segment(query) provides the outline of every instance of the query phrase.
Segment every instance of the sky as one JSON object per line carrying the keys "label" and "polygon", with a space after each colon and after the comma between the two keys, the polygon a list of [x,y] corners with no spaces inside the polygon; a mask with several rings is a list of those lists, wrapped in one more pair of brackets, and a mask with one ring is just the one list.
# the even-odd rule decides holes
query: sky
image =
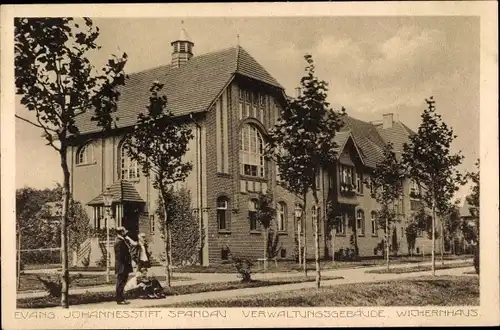
{"label": "sky", "polygon": [[[393,113],[415,132],[420,124],[420,115],[426,106],[425,99],[434,95],[437,111],[458,136],[451,148],[453,152],[461,151],[465,158],[459,170],[470,171],[475,169],[474,164],[479,155],[479,18],[460,16],[406,16],[402,17],[361,17],[211,18],[186,18],[182,24],[180,18],[95,18],[94,23],[101,29],[98,44],[103,47],[89,58],[98,66],[102,66],[110,55],[126,52],[129,57],[126,67],[127,74],[170,63],[172,41],[178,37],[182,25],[195,45],[193,51],[195,56],[233,46],[239,43],[278,80],[289,95],[293,95],[303,73],[305,64],[304,55],[311,54],[315,60],[317,77],[329,83],[329,100],[333,108],[345,107],[349,115],[366,121],[379,120],[384,113]],[[57,153],[45,144],[39,129],[18,120],[16,124],[16,187],[30,186],[36,188],[53,187],[62,177]],[[16,114],[32,118],[26,109],[16,103]],[[458,197],[463,197],[468,191],[468,186],[459,190]]]}

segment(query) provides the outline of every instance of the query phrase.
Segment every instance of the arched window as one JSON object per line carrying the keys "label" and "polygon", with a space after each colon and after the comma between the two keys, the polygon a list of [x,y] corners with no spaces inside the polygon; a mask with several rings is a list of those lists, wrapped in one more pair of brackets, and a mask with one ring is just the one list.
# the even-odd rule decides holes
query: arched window
{"label": "arched window", "polygon": [[250,231],[254,231],[258,230],[257,225],[257,200],[253,199],[249,201],[248,208],[248,216],[250,224]]}
{"label": "arched window", "polygon": [[229,230],[229,211],[228,213],[229,207],[229,201],[227,197],[223,196],[222,196],[217,199],[217,203],[216,207],[217,211],[217,216],[218,228],[220,231]]}
{"label": "arched window", "polygon": [[130,158],[124,143],[122,143],[120,147],[120,178],[123,180],[133,180],[139,178],[139,169],[137,161]]}
{"label": "arched window", "polygon": [[373,211],[371,213],[371,232],[372,236],[377,236],[378,232],[378,230],[376,220],[376,213],[377,212]]}
{"label": "arched window", "polygon": [[359,210],[357,211],[356,222],[356,226],[358,235],[364,235],[365,233],[365,225],[364,227],[365,219],[364,212],[363,210]]}
{"label": "arched window", "polygon": [[279,202],[278,205],[278,209],[277,226],[277,230],[280,231],[286,231],[287,215],[287,207],[285,203],[283,202]]}
{"label": "arched window", "polygon": [[242,129],[240,135],[241,135],[240,152],[240,174],[248,176],[259,177],[265,177],[264,147],[264,143],[263,138],[256,126],[246,124]]}
{"label": "arched window", "polygon": [[77,165],[82,164],[88,164],[94,162],[94,156],[93,145],[92,143],[88,143],[84,145],[77,151],[76,159],[76,163]]}

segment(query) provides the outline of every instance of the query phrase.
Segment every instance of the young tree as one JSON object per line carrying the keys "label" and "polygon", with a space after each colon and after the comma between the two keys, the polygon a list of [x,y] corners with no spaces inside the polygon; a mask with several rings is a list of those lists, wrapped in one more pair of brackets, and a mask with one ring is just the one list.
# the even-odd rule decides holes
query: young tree
{"label": "young tree", "polygon": [[436,113],[434,97],[430,97],[427,101],[428,108],[424,110],[421,116],[422,122],[416,134],[409,137],[410,141],[404,144],[403,161],[408,171],[410,177],[416,181],[423,189],[423,202],[432,212],[432,272],[435,276],[435,252],[436,230],[436,212],[444,212],[447,204],[457,190],[462,182],[462,177],[455,167],[461,164],[463,157],[460,153],[452,154],[450,148],[453,141],[456,137],[453,133],[452,128],[448,127],[442,120],[440,115]]}
{"label": "young tree", "polygon": [[268,256],[269,248],[269,230],[274,220],[276,215],[276,211],[273,205],[273,199],[271,195],[261,193],[258,198],[255,213],[256,220],[261,223],[261,224],[264,229],[264,256],[263,254],[264,262],[264,269],[267,269],[268,265],[268,261],[269,255]]}
{"label": "young tree", "polygon": [[[270,132],[268,155],[277,162],[281,178],[287,188],[294,194],[302,197],[302,215],[306,220],[307,200],[307,194],[311,190],[315,205],[319,206],[318,187],[315,180],[320,174],[321,169],[333,164],[337,156],[336,151],[337,146],[334,140],[335,135],[341,128],[343,124],[342,117],[345,113],[345,109],[338,111],[332,111],[327,100],[327,83],[317,78],[315,72],[315,66],[311,55],[304,55],[307,63],[305,69],[306,73],[300,82],[302,94],[289,102],[283,110],[277,124]],[[321,279],[319,259],[319,217],[314,222],[315,242],[316,286],[320,287]],[[304,270],[307,271],[306,258],[306,250],[304,247]],[[304,227],[304,237],[307,235]]]}
{"label": "young tree", "polygon": [[[183,188],[175,192],[171,187],[168,191],[170,203],[167,206],[168,219],[171,224],[171,246],[172,264],[181,265],[187,263],[192,262],[194,257],[198,257],[198,246],[200,239],[199,223],[193,213],[191,205],[191,195],[188,189]],[[164,208],[162,198],[159,198],[157,205],[157,214],[160,220],[160,230],[163,231],[165,221],[163,212]]]}
{"label": "young tree", "polygon": [[146,113],[139,113],[133,132],[126,138],[125,146],[130,157],[138,162],[145,176],[152,177],[153,188],[158,189],[164,206],[164,235],[166,258],[165,270],[168,288],[171,283],[171,219],[169,219],[166,206],[171,203],[171,195],[168,190],[175,182],[184,182],[192,168],[192,164],[182,159],[188,150],[188,143],[193,137],[191,130],[188,126],[178,121],[167,108],[167,97],[160,94],[164,85],[154,81],[150,90],[151,94]]}
{"label": "young tree", "polygon": [[91,120],[96,122],[100,128],[109,129],[112,125],[111,113],[116,110],[116,102],[119,96],[118,86],[124,85],[126,77],[123,70],[126,63],[127,55],[111,58],[100,72],[90,62],[88,54],[99,47],[96,43],[100,31],[89,18],[83,18],[83,24],[71,18],[15,18],[15,81],[17,93],[21,95],[21,103],[36,114],[36,121],[20,116],[15,117],[43,130],[47,144],[58,152],[63,173],[63,197],[61,221],[62,265],[62,287],[61,304],[63,308],[68,308],[68,295],[69,283],[67,232],[69,200],[69,179],[70,175],[67,161],[68,141],[79,134],[79,130],[75,123],[76,117],[88,111],[94,112]]}
{"label": "young tree", "polygon": [[[471,180],[473,184],[472,191],[470,195],[466,197],[469,205],[469,211],[475,221],[475,230],[470,231],[474,240],[476,244],[474,256],[474,264],[477,272],[479,275],[479,269],[480,237],[480,164],[479,159],[475,163],[477,170],[476,172],[468,172],[466,175],[466,179]],[[470,227],[465,224],[465,228]]]}
{"label": "young tree", "polygon": [[384,229],[385,234],[386,262],[387,270],[389,270],[390,254],[390,244],[389,239],[391,236],[391,232],[393,225],[398,219],[395,208],[394,203],[399,199],[403,192],[402,182],[404,179],[404,170],[401,164],[397,159],[391,143],[388,143],[384,149],[383,153],[384,157],[382,161],[378,163],[371,176],[371,184],[373,188],[371,195],[380,205],[380,209],[377,213],[377,218],[379,226]]}

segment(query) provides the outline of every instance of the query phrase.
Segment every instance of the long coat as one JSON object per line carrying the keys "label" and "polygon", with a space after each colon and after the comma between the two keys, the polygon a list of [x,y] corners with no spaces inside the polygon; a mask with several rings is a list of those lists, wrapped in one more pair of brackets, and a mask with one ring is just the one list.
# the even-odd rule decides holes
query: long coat
{"label": "long coat", "polygon": [[131,262],[132,260],[128,245],[126,243],[123,238],[117,237],[114,244],[115,258],[115,274],[131,273],[133,271]]}

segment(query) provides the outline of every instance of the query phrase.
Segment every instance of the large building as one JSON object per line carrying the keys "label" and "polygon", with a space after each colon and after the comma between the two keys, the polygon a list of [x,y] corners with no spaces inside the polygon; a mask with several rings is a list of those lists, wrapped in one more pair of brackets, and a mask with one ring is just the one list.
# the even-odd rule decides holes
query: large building
{"label": "large building", "polygon": [[[159,254],[163,249],[155,213],[159,193],[152,187],[150,179],[144,176],[136,163],[129,158],[122,145],[123,137],[132,129],[139,112],[144,111],[148,101],[150,87],[154,80],[163,83],[169,109],[180,119],[191,126],[194,135],[185,158],[193,164],[193,169],[185,182],[176,186],[190,190],[193,211],[199,220],[202,239],[199,260],[204,265],[222,262],[229,254],[260,259],[264,240],[263,231],[254,217],[255,200],[260,192],[272,191],[277,211],[277,218],[274,227],[283,246],[278,257],[287,259],[294,258],[297,227],[294,210],[297,200],[280,185],[274,165],[263,158],[264,137],[275,123],[287,99],[283,86],[243,48],[239,46],[193,57],[194,44],[182,28],[179,39],[172,42],[172,59],[170,64],[132,74],[122,89],[117,111],[114,115],[119,118],[117,126],[112,132],[103,134],[87,113],[78,117],[77,122],[81,135],[74,140],[68,154],[71,174],[71,191],[75,199],[85,204],[94,228],[105,228],[102,192],[108,189],[113,194],[112,219],[109,226],[123,225],[133,232],[145,232],[151,241],[153,252]],[[398,153],[412,131],[390,114],[384,116],[381,123],[370,123],[347,117],[344,128],[337,136],[339,160],[329,168],[322,170],[318,178],[320,204],[309,209],[303,222],[306,227],[308,256],[314,257],[312,217],[319,217],[321,221],[321,253],[323,257],[352,247],[353,225],[357,228],[355,240],[362,256],[380,255],[383,233],[377,228],[374,216],[378,206],[363,183],[382,156],[382,148],[390,140]],[[416,187],[405,181],[405,193],[399,204],[401,220],[393,234],[392,243],[402,253],[406,253],[405,224],[419,202]],[[336,228],[335,239],[332,247],[331,233],[327,231],[324,211],[328,200],[333,201],[343,222]],[[422,236],[417,243],[417,250],[430,252],[430,241]],[[98,250],[95,246],[95,238],[89,238],[80,251]]]}

